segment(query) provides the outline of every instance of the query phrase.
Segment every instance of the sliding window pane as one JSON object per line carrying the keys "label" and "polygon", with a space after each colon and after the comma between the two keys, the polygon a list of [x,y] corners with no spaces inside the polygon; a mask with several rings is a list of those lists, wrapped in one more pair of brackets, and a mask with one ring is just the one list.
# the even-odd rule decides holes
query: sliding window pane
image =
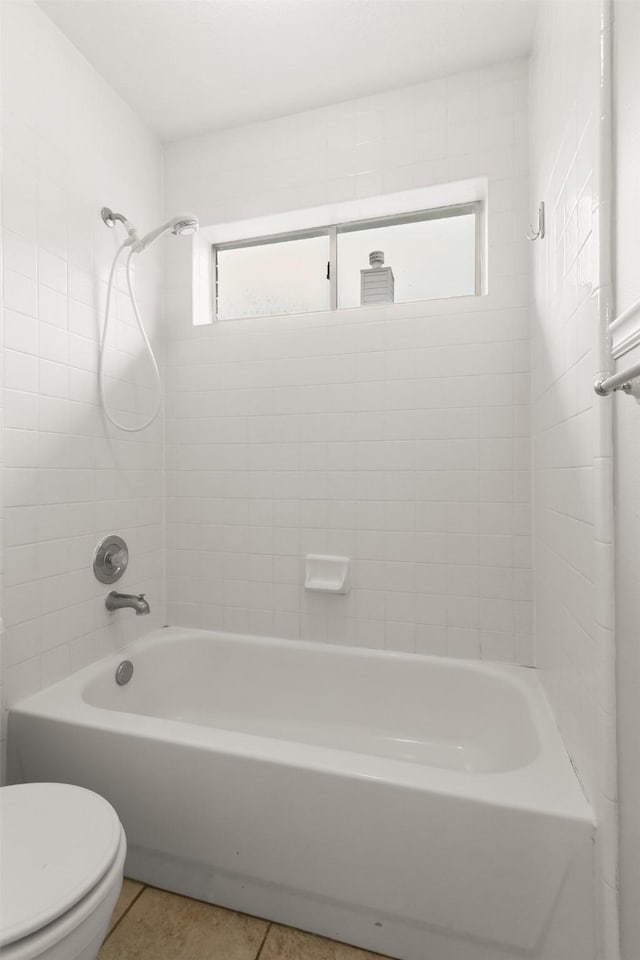
{"label": "sliding window pane", "polygon": [[[339,308],[359,306],[363,303],[388,302],[406,302],[472,295],[476,294],[476,214],[471,213],[459,215],[363,228],[338,228],[337,245],[338,269],[338,304]],[[370,271],[369,255],[376,250],[384,254],[384,263],[373,269],[386,271],[384,275],[361,274],[361,270]]]}
{"label": "sliding window pane", "polygon": [[330,284],[326,274],[329,257],[329,236],[325,235],[289,239],[252,245],[216,249],[216,309],[218,320],[304,313],[330,309]]}

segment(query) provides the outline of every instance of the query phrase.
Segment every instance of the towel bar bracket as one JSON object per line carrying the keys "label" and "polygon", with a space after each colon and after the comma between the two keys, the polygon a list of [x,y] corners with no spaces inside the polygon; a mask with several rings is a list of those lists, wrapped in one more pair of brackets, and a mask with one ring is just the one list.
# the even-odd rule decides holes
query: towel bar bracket
{"label": "towel bar bracket", "polygon": [[603,397],[608,396],[612,393],[620,390],[627,394],[631,393],[633,386],[630,381],[626,381],[618,386],[608,387],[606,385],[606,378],[600,378],[595,382],[594,387],[595,393],[599,396]]}

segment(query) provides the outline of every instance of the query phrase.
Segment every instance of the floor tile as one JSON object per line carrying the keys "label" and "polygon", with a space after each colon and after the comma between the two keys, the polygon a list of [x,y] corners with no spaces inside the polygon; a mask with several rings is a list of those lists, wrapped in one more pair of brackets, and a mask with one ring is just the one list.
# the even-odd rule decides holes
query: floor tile
{"label": "floor tile", "polygon": [[123,884],[120,894],[112,915],[110,929],[112,929],[129,907],[143,888],[145,884],[125,878]]}
{"label": "floor tile", "polygon": [[341,943],[300,931],[296,929],[274,924],[269,931],[260,955],[260,960],[390,960],[379,955]]}
{"label": "floor tile", "polygon": [[153,888],[146,888],[107,939],[99,955],[99,960],[255,960],[268,926],[268,922]]}

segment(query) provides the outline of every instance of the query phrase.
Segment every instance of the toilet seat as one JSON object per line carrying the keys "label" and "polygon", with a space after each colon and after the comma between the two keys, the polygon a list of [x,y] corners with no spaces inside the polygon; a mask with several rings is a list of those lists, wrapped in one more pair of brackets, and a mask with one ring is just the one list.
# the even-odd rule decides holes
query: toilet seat
{"label": "toilet seat", "polygon": [[116,897],[121,883],[126,844],[118,817],[108,802],[88,789],[62,784],[43,784],[37,783],[1,788],[0,793],[0,829],[3,864],[0,873],[0,947],[3,957],[18,951],[20,955],[33,955],[29,945],[41,940],[51,944],[59,937],[68,936],[78,924],[87,920],[93,908],[115,892]]}

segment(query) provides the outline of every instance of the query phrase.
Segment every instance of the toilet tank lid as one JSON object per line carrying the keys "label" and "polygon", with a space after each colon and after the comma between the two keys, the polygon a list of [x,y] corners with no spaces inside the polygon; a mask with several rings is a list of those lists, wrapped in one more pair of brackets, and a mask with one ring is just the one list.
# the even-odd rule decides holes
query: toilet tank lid
{"label": "toilet tank lid", "polygon": [[114,808],[98,794],[77,786],[54,783],[31,783],[0,788],[0,948],[28,936],[67,912],[96,886],[108,871],[118,852],[121,835],[120,823]]}

